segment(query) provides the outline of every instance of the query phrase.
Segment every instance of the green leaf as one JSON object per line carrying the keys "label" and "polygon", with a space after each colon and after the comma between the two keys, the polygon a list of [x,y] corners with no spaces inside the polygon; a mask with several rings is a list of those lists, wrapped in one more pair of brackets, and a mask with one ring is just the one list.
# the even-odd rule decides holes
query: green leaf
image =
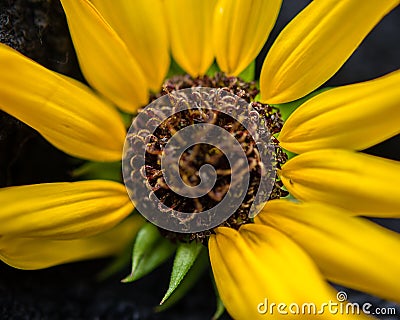
{"label": "green leaf", "polygon": [[121,281],[125,283],[134,281],[151,272],[169,258],[175,250],[175,245],[161,236],[157,228],[152,223],[146,223],[138,232],[134,245],[132,256],[132,265],[131,274]]}
{"label": "green leaf", "polygon": [[182,243],[178,246],[175,257],[168,290],[167,291],[160,304],[163,304],[171,295],[177,288],[196,260],[201,250],[204,248],[202,244],[194,241],[190,243]]}
{"label": "green leaf", "polygon": [[283,119],[283,120],[287,120],[288,118],[298,107],[311,98],[325,91],[332,89],[332,87],[326,87],[328,88],[323,88],[315,91],[309,94],[304,97],[294,101],[282,104],[280,104],[272,105],[278,108],[280,112]]}
{"label": "green leaf", "polygon": [[88,161],[73,171],[72,175],[74,178],[78,178],[82,180],[90,180],[99,179],[110,180],[120,182],[122,181],[121,168],[121,162],[98,162]]}
{"label": "green leaf", "polygon": [[248,67],[239,74],[238,77],[247,82],[250,82],[254,80],[255,76],[255,71],[256,65],[255,61],[254,61],[250,63]]}
{"label": "green leaf", "polygon": [[172,256],[176,248],[169,240],[163,239],[152,249],[151,252],[144,256],[139,264],[136,269],[133,275],[133,281],[141,278],[149,273],[159,266]]}
{"label": "green leaf", "polygon": [[196,260],[184,277],[180,282],[178,286],[166,300],[165,296],[160,304],[160,305],[155,308],[155,312],[160,312],[165,310],[169,308],[179,301],[193,286],[198,280],[204,272],[209,266],[208,254],[207,250],[203,249],[205,250],[201,250]]}

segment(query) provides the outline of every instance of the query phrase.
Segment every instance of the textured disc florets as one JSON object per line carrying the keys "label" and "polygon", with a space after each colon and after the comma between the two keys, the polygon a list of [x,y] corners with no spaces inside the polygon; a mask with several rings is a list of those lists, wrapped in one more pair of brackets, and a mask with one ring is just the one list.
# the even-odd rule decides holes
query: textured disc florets
{"label": "textured disc florets", "polygon": [[[268,105],[253,101],[258,93],[255,83],[245,82],[235,77],[227,77],[221,74],[217,74],[213,77],[206,76],[197,78],[192,78],[188,76],[176,76],[167,80],[164,84],[162,93],[153,97],[154,100],[178,90],[201,87],[214,88],[219,88],[243,99],[250,104],[249,116],[257,118],[257,122],[268,131],[268,135],[263,136],[268,148],[260,148],[252,135],[241,122],[224,112],[210,108],[195,107],[175,112],[170,116],[166,117],[146,141],[144,165],[140,169],[142,175],[152,193],[162,204],[166,215],[170,209],[180,212],[190,212],[194,214],[208,210],[214,207],[224,199],[230,187],[244,195],[240,205],[221,225],[237,229],[243,224],[252,222],[249,213],[258,191],[264,165],[261,159],[264,153],[273,158],[274,166],[279,169],[282,164],[287,160],[287,156],[282,150],[273,134],[278,133],[283,124],[278,110]],[[223,151],[213,144],[209,144],[205,141],[188,147],[180,155],[177,167],[181,179],[189,187],[201,186],[202,180],[208,176],[201,175],[202,167],[206,165],[212,166],[215,171],[215,180],[211,189],[205,188],[201,196],[196,197],[184,196],[172,190],[166,178],[162,165],[162,160],[165,155],[167,144],[176,133],[184,129],[199,124],[217,126],[223,129],[236,139],[244,153],[247,160],[245,165],[229,160]],[[212,229],[189,233],[190,234],[161,230],[167,238],[189,241],[195,239],[203,241],[212,233]],[[274,175],[268,195],[269,199],[279,198],[287,194],[283,189],[279,178]],[[248,175],[249,181],[246,190],[240,190],[242,184],[232,181],[232,174],[240,176]],[[232,186],[232,182],[238,185]]]}

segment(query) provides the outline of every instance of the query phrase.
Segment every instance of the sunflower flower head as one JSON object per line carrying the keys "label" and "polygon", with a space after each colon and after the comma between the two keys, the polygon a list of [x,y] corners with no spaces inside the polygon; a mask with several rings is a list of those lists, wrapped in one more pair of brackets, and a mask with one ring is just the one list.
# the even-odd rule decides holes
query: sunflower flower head
{"label": "sunflower flower head", "polygon": [[[4,208],[0,215],[0,259],[12,266],[23,269],[37,269],[71,261],[120,254],[133,242],[132,271],[122,282],[132,282],[148,274],[169,258],[175,256],[169,286],[158,310],[166,309],[184,295],[207,268],[211,267],[219,306],[216,317],[226,308],[235,319],[256,319],[265,317],[282,318],[282,314],[258,308],[266,298],[275,304],[298,305],[311,302],[319,306],[338,299],[331,282],[399,302],[400,283],[392,280],[399,277],[400,263],[391,253],[400,250],[400,235],[368,221],[365,217],[398,218],[400,210],[400,166],[398,162],[364,154],[360,151],[400,133],[400,117],[398,113],[400,72],[396,71],[376,79],[326,90],[316,90],[335,74],[374,27],[400,1],[314,0],[281,31],[264,60],[258,82],[254,81],[254,62],[272,30],[282,4],[282,0],[157,0],[151,1],[61,0],[81,69],[88,85],[46,69],[5,45],[0,46],[0,66],[12,71],[0,73],[0,108],[35,129],[52,144],[69,155],[86,160],[87,167],[96,167],[101,160],[100,170],[94,170],[95,180],[8,187],[0,190],[0,198]],[[182,222],[200,220],[201,213],[216,208],[228,198],[228,207],[208,215],[207,227],[197,230],[182,229]],[[122,178],[118,172],[111,181],[100,179],[100,172],[122,157]],[[178,229],[160,225],[155,211],[163,217],[178,217]],[[323,318],[364,318],[363,314],[336,314],[326,311]],[[240,115],[211,108],[208,98],[227,109],[236,109]],[[189,144],[179,152],[168,144],[180,140]],[[227,210],[234,200],[241,198],[236,209]],[[133,122],[127,134],[125,119]],[[260,212],[256,217],[252,210],[255,203]],[[175,187],[179,178],[184,184],[182,189]],[[299,314],[306,320],[315,315]],[[182,140],[181,132],[192,132]],[[214,222],[221,213],[225,219]],[[147,191],[136,196],[136,190]]]}

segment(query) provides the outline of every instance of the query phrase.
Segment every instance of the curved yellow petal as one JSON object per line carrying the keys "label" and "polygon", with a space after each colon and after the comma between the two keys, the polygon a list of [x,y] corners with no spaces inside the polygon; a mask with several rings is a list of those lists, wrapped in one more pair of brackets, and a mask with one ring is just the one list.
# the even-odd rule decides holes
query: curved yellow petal
{"label": "curved yellow petal", "polygon": [[145,78],[138,64],[132,56],[124,43],[114,30],[110,26],[88,0],[61,0],[67,19],[71,35],[82,71],[89,84],[113,102],[124,111],[129,112],[135,112],[137,108],[146,104],[148,100],[148,90]]}
{"label": "curved yellow petal", "polygon": [[133,216],[112,229],[93,237],[74,240],[54,240],[31,238],[26,238],[0,237],[0,259],[9,265],[16,268],[30,270],[47,268],[52,266],[70,262],[104,257],[118,254],[131,243],[140,227],[143,223],[143,219],[138,216]]}
{"label": "curved yellow petal", "polygon": [[169,0],[164,2],[164,8],[166,15],[169,28],[170,37],[169,38],[173,57],[180,66],[193,77],[205,74],[213,62],[214,56],[212,45],[212,19],[216,0]]}
{"label": "curved yellow petal", "polygon": [[161,0],[134,0],[121,0],[117,1],[103,0],[93,0],[91,1],[111,26],[118,34],[124,42],[132,55],[138,63],[146,79],[148,86],[155,91],[159,91],[162,83],[167,73],[169,67],[170,61],[167,29]]}
{"label": "curved yellow petal", "polygon": [[[215,235],[211,236],[209,243],[209,251],[211,263],[218,291],[229,313],[236,319],[266,319],[264,318],[281,319],[290,318],[291,312],[289,305],[296,303],[301,307],[303,303],[314,303],[317,307],[334,299],[334,291],[323,279],[315,265],[303,250],[281,232],[267,226],[250,224],[243,227],[238,231],[228,228],[218,228]],[[279,303],[286,304],[286,308],[282,308],[283,313],[279,313],[276,307]],[[310,319],[310,314],[297,314],[295,318]],[[331,319],[335,316],[324,313],[324,318]],[[272,313],[270,308],[273,303],[276,309],[272,308]]]}
{"label": "curved yellow petal", "polygon": [[217,61],[220,69],[229,75],[238,75],[254,60],[268,38],[269,34],[275,23],[281,6],[282,0],[219,0],[214,11],[213,26],[213,43]]}
{"label": "curved yellow petal", "polygon": [[400,114],[399,110],[400,98],[400,70],[371,81],[335,88],[324,92],[307,101],[292,114],[285,123],[279,136],[280,145],[286,149],[297,154],[313,150],[327,148],[341,148],[357,150],[365,149],[400,133]]}
{"label": "curved yellow petal", "polygon": [[115,109],[96,96],[90,89],[77,81],[57,74],[48,70],[5,45],[0,44],[0,98],[0,109],[19,119],[35,129],[56,147],[69,154],[81,158],[99,161],[115,161],[121,159],[122,151],[126,132],[121,118]]}
{"label": "curved yellow petal", "polygon": [[346,61],[374,26],[391,10],[399,4],[399,0],[374,0],[370,1],[348,0],[343,1],[331,0],[314,0],[288,24],[278,37],[269,52],[264,62],[260,77],[261,99],[262,101],[274,104],[284,103],[298,99],[313,91],[330,78]]}
{"label": "curved yellow petal", "polygon": [[123,185],[112,181],[93,180],[68,183],[52,183],[10,187],[0,189],[0,202],[2,206],[0,217],[0,236],[45,238],[50,239],[74,239],[94,235],[105,231],[111,228],[131,213],[133,209],[133,205],[129,198]]}
{"label": "curved yellow petal", "polygon": [[400,282],[396,280],[400,278],[400,261],[396,253],[400,251],[400,235],[361,218],[351,216],[341,209],[332,207],[317,203],[308,203],[296,204],[292,202],[281,200],[274,200],[267,203],[262,212],[256,218],[256,223],[263,223],[278,229],[292,239],[299,245],[307,251],[328,279],[337,283],[379,296],[389,300],[400,301]]}
{"label": "curved yellow petal", "polygon": [[400,162],[380,158],[360,153],[337,149],[326,149],[313,151],[296,156],[283,165],[280,174],[282,180],[288,191],[298,199],[306,201],[318,201],[347,209],[361,215],[377,217],[400,217],[400,189],[398,185],[400,178]]}

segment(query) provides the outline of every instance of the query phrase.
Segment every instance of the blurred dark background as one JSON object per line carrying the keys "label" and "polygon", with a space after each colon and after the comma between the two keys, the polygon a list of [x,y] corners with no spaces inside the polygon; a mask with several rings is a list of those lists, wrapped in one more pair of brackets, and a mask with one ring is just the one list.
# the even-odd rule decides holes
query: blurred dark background
{"label": "blurred dark background", "polygon": [[[158,304],[164,294],[168,284],[171,261],[147,277],[132,284],[120,284],[120,280],[129,273],[127,269],[105,281],[97,282],[95,276],[109,263],[108,259],[70,264],[37,271],[22,271],[11,268],[0,262],[0,319],[210,319],[215,310],[215,299],[211,283],[207,273],[183,300],[169,311],[159,314],[153,313],[153,307]],[[0,41],[9,45],[48,68],[82,80],[63,12],[58,0],[0,0]],[[71,171],[81,163],[54,148],[33,130],[17,120],[0,111],[0,187],[35,183],[61,181],[71,181]],[[398,69],[400,65],[400,9],[396,9],[385,18],[371,33],[343,67],[326,85],[333,86],[368,80]],[[311,1],[287,0],[283,5],[278,21],[265,47],[257,60],[258,71],[263,59],[274,39],[286,23]],[[368,153],[400,161],[400,138],[396,137],[367,150]],[[346,289],[351,300],[362,302],[370,302],[377,306],[394,306],[394,304],[371,297]],[[392,229],[400,231],[400,223],[396,220],[386,219],[378,222]],[[380,316],[380,319],[400,319],[400,309],[397,305],[397,317]],[[226,314],[221,318],[229,319]]]}

